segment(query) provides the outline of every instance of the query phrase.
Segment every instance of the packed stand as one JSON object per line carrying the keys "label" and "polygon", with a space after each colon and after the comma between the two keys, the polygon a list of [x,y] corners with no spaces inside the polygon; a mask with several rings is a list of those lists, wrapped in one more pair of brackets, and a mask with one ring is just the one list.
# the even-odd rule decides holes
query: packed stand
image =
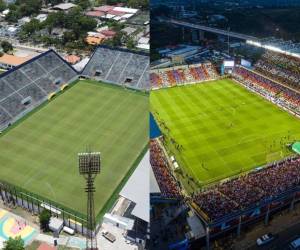
{"label": "packed stand", "polygon": [[150,163],[157,181],[160,188],[162,197],[166,198],[177,199],[181,198],[181,192],[179,186],[179,185],[176,180],[170,172],[168,167],[168,163],[166,159],[162,149],[159,144],[156,140],[151,140],[150,143]]}
{"label": "packed stand", "polygon": [[285,84],[300,91],[300,59],[290,56],[274,52],[267,51],[255,65],[255,70],[277,81]]}
{"label": "packed stand", "polygon": [[256,171],[254,171],[244,176],[221,183],[210,189],[205,192],[195,193],[193,198],[195,202],[199,207],[212,221],[219,219],[236,211],[257,205],[257,204],[269,201],[283,193],[287,192],[293,188],[299,186],[300,182],[300,157],[296,157],[287,159]]}
{"label": "packed stand", "polygon": [[238,210],[239,209],[239,205],[234,202],[227,197],[216,189],[212,190],[211,190],[194,195],[193,199],[194,199],[195,202],[203,212],[207,215],[209,219],[213,221],[216,219],[224,217],[226,215]]}
{"label": "packed stand", "polygon": [[242,67],[235,67],[233,73],[233,77],[240,82],[256,92],[257,92],[264,96],[268,99],[271,100],[279,105],[283,106],[296,113],[300,113],[300,94],[290,89],[271,80],[261,75]]}
{"label": "packed stand", "polygon": [[151,87],[153,88],[170,87],[182,84],[189,83],[196,83],[209,80],[217,79],[218,75],[217,71],[211,63],[206,63],[204,64],[192,65],[186,66],[182,66],[171,68],[157,70],[153,70],[150,74]]}

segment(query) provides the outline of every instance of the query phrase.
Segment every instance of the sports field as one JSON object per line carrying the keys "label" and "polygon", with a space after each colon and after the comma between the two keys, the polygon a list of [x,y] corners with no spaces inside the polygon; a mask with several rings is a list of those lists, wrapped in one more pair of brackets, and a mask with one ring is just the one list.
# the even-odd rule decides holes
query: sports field
{"label": "sports field", "polygon": [[96,179],[95,209],[97,213],[102,209],[115,190],[132,167],[148,142],[148,97],[144,94],[125,89],[107,84],[96,83],[91,81],[80,81],[44,106],[28,116],[16,126],[0,137],[0,179],[19,186],[25,189],[80,212],[85,213],[86,205],[85,182],[82,176],[79,177],[77,153],[85,151],[88,146],[94,151],[101,151],[102,163],[101,173]]}
{"label": "sports field", "polygon": [[272,104],[258,95],[250,92],[245,88],[230,80],[219,80],[217,81],[152,91],[150,96],[151,110],[160,127],[167,138],[168,147],[176,157],[184,171],[196,180],[198,185],[204,185],[263,165],[271,161],[280,159],[291,154],[285,145],[296,139],[300,140],[300,120]]}

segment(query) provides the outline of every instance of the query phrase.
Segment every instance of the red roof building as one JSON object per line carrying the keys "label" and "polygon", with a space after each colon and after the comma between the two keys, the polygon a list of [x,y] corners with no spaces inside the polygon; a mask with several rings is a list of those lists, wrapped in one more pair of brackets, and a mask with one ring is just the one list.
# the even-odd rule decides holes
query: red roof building
{"label": "red roof building", "polygon": [[116,34],[116,32],[112,30],[104,30],[100,32],[102,34],[108,38],[113,38]]}
{"label": "red roof building", "polygon": [[127,13],[119,11],[113,10],[111,10],[106,13],[108,14],[118,16],[122,16]]}
{"label": "red roof building", "polygon": [[71,64],[74,64],[80,61],[80,57],[75,55],[69,55],[65,57],[65,60]]}
{"label": "red roof building", "polygon": [[86,14],[87,16],[101,18],[99,17],[105,16],[105,13],[101,11],[97,11],[93,10],[95,11],[88,11]]}
{"label": "red roof building", "polygon": [[114,6],[104,5],[106,6],[94,7],[94,9],[95,11],[108,12],[114,9],[115,6]]}

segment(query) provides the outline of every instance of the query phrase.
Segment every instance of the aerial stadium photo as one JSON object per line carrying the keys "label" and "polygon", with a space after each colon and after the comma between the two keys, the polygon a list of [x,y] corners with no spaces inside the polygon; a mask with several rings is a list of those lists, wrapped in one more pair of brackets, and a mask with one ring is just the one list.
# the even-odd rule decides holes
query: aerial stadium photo
{"label": "aerial stadium photo", "polygon": [[[299,236],[295,234],[299,227],[299,223],[300,145],[300,99],[299,84],[300,52],[297,33],[286,28],[278,17],[292,7],[288,3],[275,5],[261,1],[262,6],[260,10],[241,1],[234,7],[226,3],[192,1],[188,3],[179,1],[168,7],[166,1],[158,1],[152,5],[153,19],[150,79],[151,84],[150,101],[150,161],[152,168],[150,180],[151,225],[152,249],[296,249],[300,241]],[[275,32],[263,30],[273,25],[276,26]],[[269,20],[263,19],[264,15],[268,15]],[[262,26],[253,24],[261,22]],[[236,22],[239,18],[240,25]]]}
{"label": "aerial stadium photo", "polygon": [[149,168],[149,100],[150,82],[149,77],[150,23],[149,0],[110,0],[106,1],[90,0],[0,0],[0,249],[5,250],[127,250],[146,249],[150,236]]}
{"label": "aerial stadium photo", "polygon": [[[88,249],[95,249],[99,240],[94,231],[100,232],[102,221],[115,218],[109,215],[117,204],[118,220],[123,221],[121,214],[126,212],[129,204],[132,212],[136,204],[119,196],[139,166],[148,148],[148,96],[149,82],[147,78],[148,57],[145,53],[113,48],[106,46],[100,46],[94,52],[85,67],[79,73],[54,50],[49,50],[14,68],[0,75],[0,110],[1,114],[0,155],[0,194],[4,205],[12,207],[21,206],[36,215],[45,209],[70,229],[63,229],[69,232],[76,232],[88,237]],[[25,241],[21,230],[15,236],[22,236],[24,241],[29,244],[36,237],[38,229],[33,231],[31,239]],[[78,247],[84,245],[84,238],[73,244]],[[13,217],[5,216],[2,224],[7,224]],[[0,235],[1,242],[9,237]],[[97,166],[97,172],[88,172],[94,170]],[[92,155],[99,155],[98,160]],[[15,219],[17,224],[22,223]]]}

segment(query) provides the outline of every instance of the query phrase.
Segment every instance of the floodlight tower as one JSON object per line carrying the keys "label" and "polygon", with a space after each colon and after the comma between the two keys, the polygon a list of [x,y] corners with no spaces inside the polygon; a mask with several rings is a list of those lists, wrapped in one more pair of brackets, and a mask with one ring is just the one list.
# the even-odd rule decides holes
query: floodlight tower
{"label": "floodlight tower", "polygon": [[96,225],[95,215],[94,202],[94,191],[95,193],[94,181],[96,177],[100,172],[101,161],[100,160],[100,152],[86,152],[78,154],[79,164],[79,171],[80,175],[83,175],[86,180],[86,186],[85,191],[87,194],[87,226],[86,249],[89,250],[98,250],[96,236],[94,232]]}

